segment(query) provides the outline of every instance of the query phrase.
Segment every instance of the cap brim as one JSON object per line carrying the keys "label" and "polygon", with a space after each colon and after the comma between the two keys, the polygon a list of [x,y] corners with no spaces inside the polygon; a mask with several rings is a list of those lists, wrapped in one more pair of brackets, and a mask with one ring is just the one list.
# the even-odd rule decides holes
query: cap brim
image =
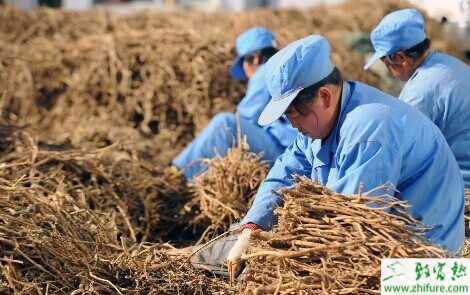
{"label": "cap brim", "polygon": [[233,78],[237,80],[246,80],[247,78],[243,69],[242,64],[243,60],[243,56],[238,56],[234,62],[229,72],[232,77]]}
{"label": "cap brim", "polygon": [[364,68],[364,70],[367,70],[369,68],[380,59],[388,54],[384,53],[375,52],[375,53],[368,61],[365,65]]}
{"label": "cap brim", "polygon": [[262,126],[268,125],[280,118],[287,109],[291,103],[296,97],[303,88],[299,88],[294,91],[288,95],[284,97],[275,99],[276,98],[271,99],[262,112],[258,120],[258,124]]}
{"label": "cap brim", "polygon": [[367,70],[369,68],[378,61],[378,60],[387,55],[387,53],[383,53],[377,52],[369,59],[364,67],[364,70]]}

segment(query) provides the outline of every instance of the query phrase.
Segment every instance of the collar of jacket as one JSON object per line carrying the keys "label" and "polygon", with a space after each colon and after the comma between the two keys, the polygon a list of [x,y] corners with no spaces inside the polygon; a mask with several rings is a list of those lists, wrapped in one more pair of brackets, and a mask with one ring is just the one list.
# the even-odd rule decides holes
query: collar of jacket
{"label": "collar of jacket", "polygon": [[352,82],[344,81],[342,86],[341,105],[340,113],[336,122],[336,126],[331,133],[327,138],[323,140],[317,139],[312,144],[312,148],[314,157],[312,165],[313,169],[322,166],[330,165],[331,157],[331,153],[334,154],[338,146],[338,133],[344,120],[345,114],[346,114],[345,110],[347,106],[354,89],[355,84]]}
{"label": "collar of jacket", "polygon": [[258,67],[251,78],[251,79],[248,80],[247,88],[253,87],[256,84],[263,85],[264,88],[265,86],[265,78],[266,66],[265,68],[266,63],[264,63],[258,66]]}
{"label": "collar of jacket", "polygon": [[416,69],[409,79],[407,80],[409,81],[413,80],[418,74],[420,70],[421,69],[425,67],[430,61],[435,54],[436,53],[435,51],[431,51],[425,58],[422,62]]}

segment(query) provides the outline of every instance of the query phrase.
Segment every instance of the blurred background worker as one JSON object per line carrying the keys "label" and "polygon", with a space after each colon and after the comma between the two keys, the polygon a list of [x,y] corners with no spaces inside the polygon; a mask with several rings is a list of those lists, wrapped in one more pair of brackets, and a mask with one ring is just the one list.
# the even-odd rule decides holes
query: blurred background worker
{"label": "blurred background worker", "polygon": [[[246,31],[239,36],[236,41],[236,48],[238,55],[230,71],[232,77],[239,80],[249,80],[245,97],[240,102],[237,107],[239,118],[241,135],[246,137],[251,152],[262,153],[264,159],[272,165],[277,157],[293,142],[298,131],[293,128],[287,120],[280,119],[267,126],[260,126],[257,122],[259,115],[271,98],[265,84],[266,69],[264,65],[277,51],[275,35],[270,31],[260,26]],[[177,168],[182,169],[186,178],[190,180],[205,169],[204,165],[196,160],[204,158],[213,158],[216,154],[224,156],[229,148],[237,144],[237,115],[227,112],[218,114],[211,120],[206,128],[174,159],[173,163]]]}
{"label": "blurred background worker", "polygon": [[[425,234],[430,241],[453,252],[461,250],[464,240],[464,188],[458,165],[443,135],[433,123],[416,109],[377,89],[359,82],[342,80],[340,72],[331,62],[329,42],[322,36],[312,35],[291,44],[277,53],[266,65],[268,73],[267,86],[272,98],[258,119],[261,125],[268,124],[285,114],[294,127],[300,131],[295,141],[277,160],[259,189],[252,207],[242,221],[242,231],[228,255],[229,268],[237,262],[247,247],[253,229],[269,230],[275,223],[274,209],[281,205],[281,197],[273,191],[292,186],[294,174],[306,176],[339,193],[358,194],[361,182],[365,193],[379,187],[372,195],[394,195],[410,204],[410,215],[433,228]],[[381,186],[387,183],[392,187]]]}
{"label": "blurred background worker", "polygon": [[462,172],[466,188],[470,186],[470,67],[456,58],[446,54],[430,51],[430,41],[426,36],[424,28],[424,21],[422,16],[416,9],[404,9],[388,14],[383,19],[371,33],[371,40],[376,52],[366,65],[365,70],[380,59],[387,67],[394,77],[406,83],[400,94],[399,99],[417,108],[437,125],[444,135],[456,158]]}

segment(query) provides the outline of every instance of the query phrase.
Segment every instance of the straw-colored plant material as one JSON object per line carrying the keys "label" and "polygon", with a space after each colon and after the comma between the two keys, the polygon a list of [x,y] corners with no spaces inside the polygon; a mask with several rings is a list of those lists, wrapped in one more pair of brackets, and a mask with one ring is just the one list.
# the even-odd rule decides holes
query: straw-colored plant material
{"label": "straw-colored plant material", "polygon": [[467,238],[465,241],[463,251],[463,257],[468,258],[470,258],[470,238]]}
{"label": "straw-colored plant material", "polygon": [[[125,31],[106,34],[85,36],[75,41],[57,37],[53,40],[36,38],[26,44],[18,45],[4,43],[5,56],[0,56],[5,66],[0,89],[4,89],[3,116],[16,124],[30,124],[42,138],[55,141],[71,140],[72,145],[101,146],[123,140],[138,150],[148,151],[152,148],[152,153],[168,161],[191,137],[192,132],[203,127],[211,116],[218,111],[230,109],[234,104],[235,97],[241,95],[240,83],[231,81],[227,73],[232,57],[230,51],[231,45],[218,40],[216,36],[203,37],[200,33],[188,30],[175,31],[163,29],[147,31]],[[139,142],[148,143],[144,146],[139,146]]]}
{"label": "straw-colored plant material", "polygon": [[[31,126],[42,140],[57,142],[70,141],[72,145],[87,148],[102,147],[111,143],[123,142],[147,157],[168,163],[219,110],[231,111],[242,94],[242,85],[229,77],[228,70],[234,57],[233,43],[237,35],[249,27],[263,25],[273,30],[279,37],[281,46],[312,33],[322,33],[331,40],[334,60],[347,78],[360,80],[381,87],[380,78],[371,72],[363,70],[364,57],[354,51],[346,41],[348,35],[369,32],[385,13],[392,9],[405,6],[405,2],[361,0],[330,7],[322,7],[301,11],[286,11],[258,10],[253,12],[208,14],[191,11],[171,13],[147,12],[124,17],[116,16],[101,10],[78,13],[42,8],[27,13],[7,6],[0,6],[0,91],[2,116],[14,124]],[[433,42],[446,51],[453,51],[452,44],[443,40],[439,29],[433,27],[430,31]]]}
{"label": "straw-colored plant material", "polygon": [[[279,37],[281,46],[312,33],[324,34],[331,40],[334,60],[347,78],[365,81],[381,87],[381,79],[369,71],[363,71],[364,58],[343,41],[352,33],[368,33],[386,12],[408,4],[398,1],[359,0],[337,6],[298,11],[259,10],[237,13],[206,14],[192,11],[169,13],[147,12],[120,18],[101,10],[76,13],[42,8],[27,13],[7,6],[0,6],[0,100],[1,118],[20,127],[0,127],[0,134],[0,293],[35,294],[117,294],[214,293],[220,290],[218,283],[192,272],[185,266],[179,270],[161,246],[139,245],[141,241],[193,242],[200,234],[190,226],[194,212],[180,174],[165,173],[159,164],[169,162],[217,111],[232,111],[242,94],[242,84],[229,78],[228,71],[235,54],[233,48],[235,37],[249,27],[261,25],[272,29]],[[448,43],[435,25],[428,31],[435,46],[448,52],[455,52],[452,43]],[[243,209],[225,221],[224,227],[247,211]],[[24,129],[31,135],[14,136],[12,132]]]}
{"label": "straw-colored plant material", "polygon": [[162,241],[189,240],[197,235],[190,231],[189,218],[193,217],[185,206],[190,199],[180,173],[161,172],[147,165],[124,150],[112,146],[104,149],[85,152],[60,145],[37,145],[27,133],[13,128],[1,127],[0,131],[8,140],[1,147],[11,151],[2,155],[0,170],[0,293],[32,294],[215,294],[222,290],[228,292],[223,281],[213,279],[195,271],[188,265],[183,263],[187,257],[173,258],[167,255],[170,246],[163,244],[142,244],[143,241]]}
{"label": "straw-colored plant material", "polygon": [[19,179],[11,182],[2,181],[0,204],[1,213],[0,220],[0,293],[29,294],[206,294],[217,294],[224,290],[228,294],[228,289],[223,281],[210,278],[192,269],[190,265],[184,263],[185,257],[171,257],[167,255],[168,248],[161,245],[145,245],[133,243],[131,238],[119,232],[112,213],[101,213],[86,207],[71,196],[60,191],[44,196],[41,189],[26,186],[27,179]]}
{"label": "straw-colored plant material", "polygon": [[12,43],[26,43],[35,38],[47,38],[66,37],[71,40],[79,38],[85,35],[105,32],[113,26],[112,19],[108,13],[103,10],[94,10],[86,13],[76,12],[67,12],[55,9],[47,8],[36,9],[32,11],[24,11],[8,6],[2,6],[0,9],[0,23],[2,28],[0,31],[0,38]]}
{"label": "straw-colored plant material", "polygon": [[245,140],[241,140],[239,135],[239,146],[229,149],[225,157],[218,156],[212,159],[204,159],[203,162],[207,166],[207,170],[195,178],[192,186],[195,196],[194,201],[198,203],[201,213],[199,217],[192,222],[197,223],[202,222],[211,224],[206,232],[217,233],[228,230],[232,224],[240,220],[250,207],[254,196],[260,184],[265,178],[269,169],[267,163],[263,162],[260,155],[249,152],[249,148]]}
{"label": "straw-colored plant material", "polygon": [[[161,167],[152,165],[141,160],[136,155],[122,147],[113,146],[91,151],[83,151],[61,144],[36,143],[27,132],[10,133],[8,137],[15,143],[14,147],[8,147],[13,151],[1,157],[0,177],[6,181],[12,181],[23,180],[13,188],[20,191],[24,189],[24,185],[39,190],[44,197],[57,194],[64,194],[73,198],[83,206],[98,213],[111,214],[118,228],[119,232],[124,233],[134,241],[144,241],[162,239],[166,241],[181,237],[185,229],[190,232],[189,223],[191,217],[191,208],[185,207],[190,199],[190,195],[182,175],[168,173]],[[2,130],[8,130],[6,126]]]}
{"label": "straw-colored plant material", "polygon": [[[280,294],[378,294],[380,279],[380,258],[396,257],[441,257],[445,254],[441,249],[430,245],[421,240],[425,228],[407,214],[405,203],[389,196],[379,197],[363,195],[345,196],[336,194],[310,180],[301,178],[294,188],[282,192],[284,207],[277,209],[279,224],[272,233],[258,235],[256,246],[246,255],[249,265],[242,282],[242,292],[257,294],[275,293]],[[395,214],[387,213],[392,210]]]}

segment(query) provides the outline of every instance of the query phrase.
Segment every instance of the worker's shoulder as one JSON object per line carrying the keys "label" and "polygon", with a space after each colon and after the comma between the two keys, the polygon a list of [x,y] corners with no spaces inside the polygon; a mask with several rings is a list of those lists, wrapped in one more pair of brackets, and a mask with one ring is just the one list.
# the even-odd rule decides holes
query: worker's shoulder
{"label": "worker's shoulder", "polygon": [[359,140],[367,140],[373,137],[379,138],[387,134],[398,132],[402,123],[400,120],[408,114],[413,109],[404,103],[400,102],[397,98],[387,94],[374,87],[359,82],[355,82],[354,90],[346,106],[341,118],[342,122],[341,132],[343,137],[353,137]]}
{"label": "worker's shoulder", "polygon": [[249,81],[247,87],[247,96],[254,95],[268,95],[269,97],[269,94],[266,83],[266,79],[265,79],[267,72],[266,73],[266,68],[263,63],[256,71]]}
{"label": "worker's shoulder", "polygon": [[456,57],[443,53],[437,52],[433,52],[423,63],[418,69],[412,80],[415,80],[425,87],[436,85],[441,85],[445,86],[450,84],[455,85],[464,85],[468,84],[468,80],[470,77],[470,67]]}
{"label": "worker's shoulder", "polygon": [[266,64],[261,64],[256,70],[251,79],[249,80],[252,81],[252,80],[257,82],[265,84],[266,82],[267,71]]}
{"label": "worker's shoulder", "polygon": [[406,108],[406,105],[400,102],[397,98],[382,91],[372,86],[359,82],[354,82],[354,88],[346,107],[347,117],[351,120],[359,122],[372,120],[380,120],[385,119],[384,116],[389,114],[394,109]]}
{"label": "worker's shoulder", "polygon": [[[373,137],[378,139],[386,137],[394,137],[398,139],[405,134],[411,136],[420,130],[430,128],[432,122],[423,115],[420,111],[395,97],[385,93],[374,87],[356,81],[356,83],[354,91],[346,107],[346,111],[343,118],[343,131],[344,136],[360,137],[364,139]],[[408,127],[413,125],[415,129]]]}
{"label": "worker's shoulder", "polygon": [[444,104],[450,99],[456,97],[460,100],[468,98],[470,94],[470,69],[467,65],[455,57],[443,53],[433,52],[415,72],[405,85],[400,94],[400,99],[406,102],[422,100],[431,104],[435,104],[440,102]]}

